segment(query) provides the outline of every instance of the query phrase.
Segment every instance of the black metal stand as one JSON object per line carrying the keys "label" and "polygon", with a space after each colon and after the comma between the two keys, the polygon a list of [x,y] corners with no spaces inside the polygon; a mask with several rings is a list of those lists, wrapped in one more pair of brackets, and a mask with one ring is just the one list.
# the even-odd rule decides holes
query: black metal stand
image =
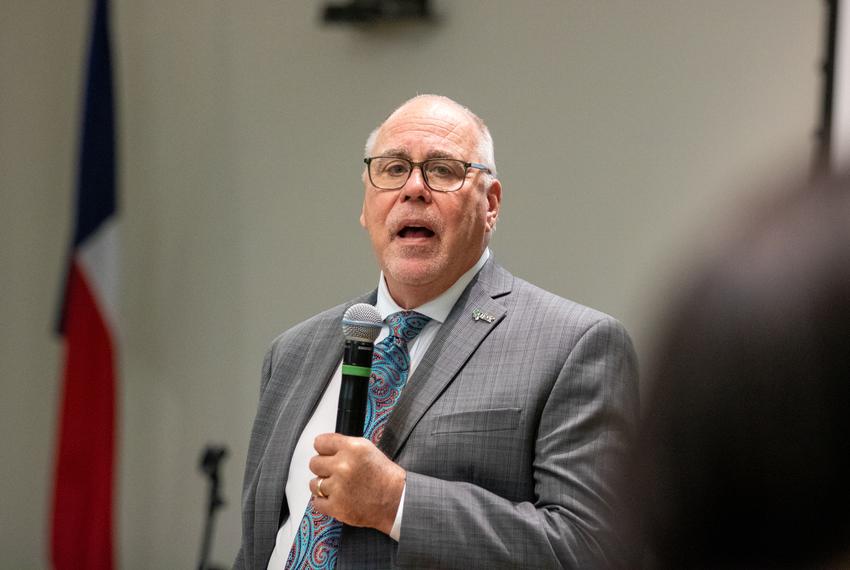
{"label": "black metal stand", "polygon": [[220,567],[209,565],[207,561],[211,547],[212,539],[214,516],[217,509],[225,504],[219,493],[219,465],[227,454],[227,449],[222,446],[207,446],[202,453],[199,466],[202,472],[210,478],[208,505],[198,570],[224,570]]}
{"label": "black metal stand", "polygon": [[830,171],[830,162],[832,135],[832,123],[837,43],[839,0],[825,0],[826,11],[825,40],[823,62],[821,67],[822,81],[822,101],[820,111],[820,122],[817,132],[818,143],[815,148],[813,170],[815,176],[826,174]]}

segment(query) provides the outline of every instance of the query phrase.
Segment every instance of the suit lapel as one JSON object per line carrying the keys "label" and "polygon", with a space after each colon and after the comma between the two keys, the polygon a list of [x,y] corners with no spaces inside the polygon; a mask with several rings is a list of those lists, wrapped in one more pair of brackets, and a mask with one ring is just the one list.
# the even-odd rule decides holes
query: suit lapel
{"label": "suit lapel", "polygon": [[[278,413],[273,431],[264,452],[257,485],[254,533],[255,568],[264,567],[273,549],[279,526],[290,462],[296,445],[328,384],[342,356],[344,345],[341,323],[345,308],[357,302],[375,302],[375,292],[352,302],[318,323],[315,328],[315,336],[302,360],[297,362],[285,363],[276,374],[292,386]],[[303,513],[290,513],[288,515],[301,517]]]}
{"label": "suit lapel", "polygon": [[257,487],[255,517],[255,567],[262,568],[267,561],[275,542],[292,453],[299,438],[329,381],[342,352],[342,335],[339,329],[327,327],[319,331],[305,358],[306,362],[315,362],[313,366],[301,367],[290,395],[284,403],[278,416],[264,454]]}
{"label": "suit lapel", "polygon": [[[495,299],[510,292],[513,277],[490,259],[485,265],[458,300],[397,401],[378,446],[391,458],[395,458],[419,420],[456,376],[463,366],[485,338],[501,321],[506,313],[504,305]],[[472,312],[477,310],[492,318],[492,323],[483,318],[475,319]]]}

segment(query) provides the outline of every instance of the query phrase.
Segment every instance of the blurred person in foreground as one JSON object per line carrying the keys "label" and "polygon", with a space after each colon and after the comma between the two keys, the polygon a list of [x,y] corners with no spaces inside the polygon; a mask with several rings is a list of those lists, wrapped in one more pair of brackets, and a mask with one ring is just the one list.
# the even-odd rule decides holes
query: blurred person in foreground
{"label": "blurred person in foreground", "polygon": [[707,266],[674,307],[648,379],[650,392],[637,460],[636,496],[647,568],[850,568],[850,267],[850,180],[843,178],[821,182],[782,197],[747,220],[747,227]]}
{"label": "blurred person in foreground", "polygon": [[[502,196],[488,128],[473,112],[443,96],[418,96],[394,111],[368,138],[362,182],[365,188],[360,220],[370,237],[381,271],[375,291],[320,314],[283,333],[273,342],[264,362],[259,405],[248,452],[243,491],[243,537],[235,568],[564,568],[591,569],[621,564],[622,548],[612,529],[620,510],[611,479],[621,469],[637,415],[636,363],[631,343],[623,327],[611,317],[546,292],[514,276],[496,263],[488,245],[499,215]],[[384,321],[373,360],[365,438],[334,434],[344,339],[340,325],[345,309],[357,302],[374,304]]]}

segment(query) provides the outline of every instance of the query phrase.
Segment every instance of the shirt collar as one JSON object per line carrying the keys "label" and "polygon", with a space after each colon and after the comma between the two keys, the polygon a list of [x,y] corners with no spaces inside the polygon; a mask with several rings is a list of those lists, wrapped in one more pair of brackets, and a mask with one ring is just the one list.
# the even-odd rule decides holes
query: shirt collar
{"label": "shirt collar", "polygon": [[[437,297],[412,310],[426,316],[439,323],[443,323],[460,296],[467,286],[489,258],[490,254],[490,248],[486,248],[474,266],[467,271],[449,288]],[[376,307],[384,321],[389,315],[406,310],[398,305],[391,296],[385,281],[383,272],[381,272],[379,279],[377,300]]]}

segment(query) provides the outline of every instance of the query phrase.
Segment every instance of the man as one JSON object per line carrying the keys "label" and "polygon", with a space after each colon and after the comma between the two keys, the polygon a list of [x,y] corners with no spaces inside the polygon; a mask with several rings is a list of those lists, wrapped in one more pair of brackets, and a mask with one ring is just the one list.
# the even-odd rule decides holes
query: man
{"label": "man", "polygon": [[[446,97],[429,95],[413,98],[391,114],[368,139],[361,223],[368,232],[382,273],[377,291],[322,313],[277,337],[265,358],[259,406],[249,449],[243,491],[243,537],[235,568],[333,567],[346,568],[418,567],[423,568],[595,568],[621,564],[621,551],[612,527],[619,510],[611,479],[618,469],[637,416],[636,364],[630,341],[621,325],[608,316],[547,293],[515,277],[495,263],[487,247],[499,215],[501,196],[489,130],[472,112]],[[380,388],[383,376],[374,369],[396,359],[375,354],[370,390],[370,417],[390,391],[396,399],[378,414],[387,421],[364,439],[333,434],[343,343],[341,320],[346,307],[364,301],[375,305],[388,324],[405,314],[419,320],[421,329],[405,337],[399,385]],[[338,534],[323,544],[325,524],[336,525]],[[405,336],[385,323],[383,337]]]}

